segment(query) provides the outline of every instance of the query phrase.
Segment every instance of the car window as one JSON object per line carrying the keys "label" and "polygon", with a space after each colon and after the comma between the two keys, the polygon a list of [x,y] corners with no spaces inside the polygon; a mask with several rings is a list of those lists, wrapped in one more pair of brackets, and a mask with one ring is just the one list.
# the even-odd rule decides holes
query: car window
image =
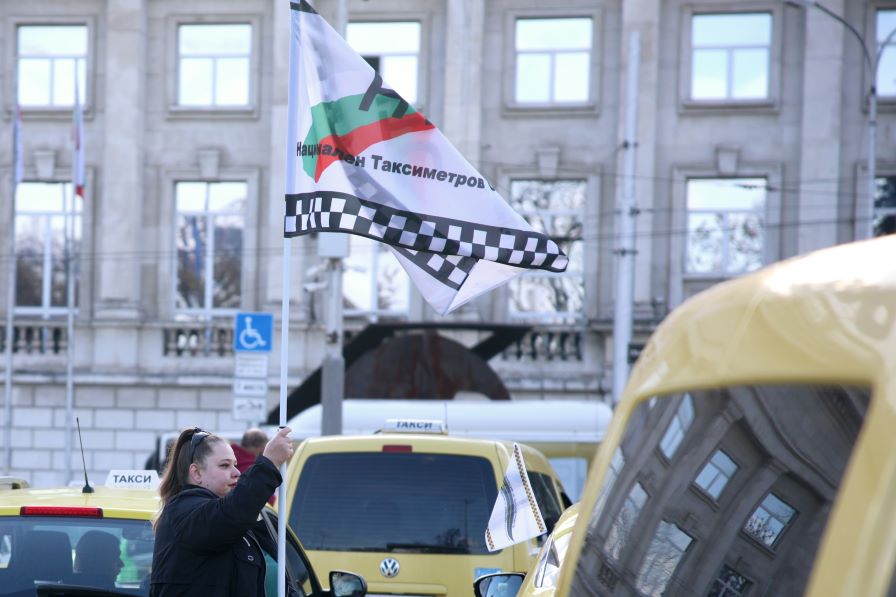
{"label": "car window", "polygon": [[345,551],[395,551],[425,553],[488,554],[483,534],[497,496],[497,485],[492,465],[486,458],[461,455],[417,453],[371,453],[329,453],[312,455],[303,466],[290,513],[290,524],[306,549]]}
{"label": "car window", "polygon": [[[294,592],[288,593],[289,597],[303,597],[319,592],[320,588],[312,571],[311,566],[292,537],[287,533],[286,549],[287,567],[287,580]],[[269,534],[266,541],[260,542],[265,555],[266,566],[265,585],[266,597],[277,597],[277,552],[276,532],[278,521],[277,515],[269,510],[264,510],[265,525]]]}
{"label": "car window", "polygon": [[[571,594],[658,595],[803,595],[815,561],[816,552],[870,402],[868,389],[836,385],[795,385],[733,386],[665,396],[640,404],[628,419],[620,448],[624,461],[599,508],[593,508],[572,585]],[[676,424],[680,432],[671,458],[662,449],[663,439]],[[684,403],[689,403],[688,425],[675,423]]]}
{"label": "car window", "polygon": [[32,590],[36,581],[71,584],[89,587],[120,590],[137,595],[148,595],[153,545],[153,532],[149,521],[114,519],[47,517],[0,517],[0,543],[3,547],[5,566],[0,566],[0,596]]}
{"label": "car window", "polygon": [[529,471],[528,473],[529,479],[547,529],[548,534],[551,531],[562,513],[562,509],[555,492],[553,491],[554,486],[551,478],[546,474]]}

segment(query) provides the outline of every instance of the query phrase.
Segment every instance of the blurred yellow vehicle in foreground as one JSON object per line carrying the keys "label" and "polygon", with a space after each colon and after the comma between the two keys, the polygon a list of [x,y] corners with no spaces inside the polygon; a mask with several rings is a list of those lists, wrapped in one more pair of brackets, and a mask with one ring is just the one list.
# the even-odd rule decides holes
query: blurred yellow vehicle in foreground
{"label": "blurred yellow vehicle in foreground", "polygon": [[875,596],[896,595],[893,574],[896,557],[896,265],[896,236],[820,250],[713,287],[682,304],[657,328],[636,365],[590,474],[570,548],[560,573],[557,595],[704,595],[712,597],[744,595]]}
{"label": "blurred yellow vehicle in foreground", "polygon": [[[593,463],[565,559],[560,560],[556,596],[710,596],[807,595],[813,597],[896,597],[896,355],[896,235],[815,252],[712,287],[681,305],[656,330],[636,364],[605,439]],[[521,579],[502,574],[480,590],[484,597],[510,596]],[[520,594],[536,595],[537,568],[531,571]]]}

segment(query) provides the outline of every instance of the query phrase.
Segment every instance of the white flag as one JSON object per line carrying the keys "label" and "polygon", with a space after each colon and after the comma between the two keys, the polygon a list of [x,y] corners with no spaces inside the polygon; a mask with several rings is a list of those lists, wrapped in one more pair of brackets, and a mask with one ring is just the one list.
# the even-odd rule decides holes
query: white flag
{"label": "white flag", "polygon": [[497,551],[509,546],[545,534],[547,530],[534,495],[525,466],[521,450],[518,444],[514,443],[512,456],[499,491],[485,534],[486,545],[489,551]]}
{"label": "white flag", "polygon": [[84,151],[83,116],[79,93],[78,78],[77,73],[74,78],[74,96],[72,134],[72,138],[74,150],[73,155],[73,164],[72,181],[75,194],[84,200],[85,176]]}
{"label": "white flag", "polygon": [[422,294],[437,312],[445,314],[530,268],[564,272],[569,261],[556,242],[531,227],[463,157],[432,123],[403,99],[320,17],[306,0],[291,3],[292,14],[288,122],[285,236],[290,237],[318,231],[344,232],[364,236],[390,245]]}
{"label": "white flag", "polygon": [[14,163],[13,168],[13,180],[16,185],[22,181],[24,176],[24,169],[21,130],[21,110],[16,103],[13,127],[13,159]]}

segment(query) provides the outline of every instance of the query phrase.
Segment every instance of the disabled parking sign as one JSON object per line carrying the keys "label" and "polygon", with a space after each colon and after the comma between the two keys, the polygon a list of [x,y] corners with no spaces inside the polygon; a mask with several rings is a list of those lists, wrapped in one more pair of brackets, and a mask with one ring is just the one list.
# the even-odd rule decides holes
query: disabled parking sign
{"label": "disabled parking sign", "polygon": [[235,315],[234,330],[234,352],[268,352],[272,351],[273,333],[273,314],[261,312],[239,312]]}

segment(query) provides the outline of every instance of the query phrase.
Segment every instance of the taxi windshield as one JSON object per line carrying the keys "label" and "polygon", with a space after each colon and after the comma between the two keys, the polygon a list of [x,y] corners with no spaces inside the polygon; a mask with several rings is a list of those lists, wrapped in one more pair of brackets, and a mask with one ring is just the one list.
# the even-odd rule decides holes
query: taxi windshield
{"label": "taxi windshield", "polygon": [[136,595],[148,595],[153,546],[153,534],[150,522],[144,520],[110,519],[44,516],[34,517],[0,517],[0,596],[23,596],[35,595],[35,585],[43,582],[119,591]]}
{"label": "taxi windshield", "polygon": [[291,510],[289,524],[296,532],[306,549],[318,550],[458,554],[487,554],[484,533],[497,493],[494,473],[490,461],[480,457],[444,454],[408,453],[327,453],[311,456],[303,468]]}

